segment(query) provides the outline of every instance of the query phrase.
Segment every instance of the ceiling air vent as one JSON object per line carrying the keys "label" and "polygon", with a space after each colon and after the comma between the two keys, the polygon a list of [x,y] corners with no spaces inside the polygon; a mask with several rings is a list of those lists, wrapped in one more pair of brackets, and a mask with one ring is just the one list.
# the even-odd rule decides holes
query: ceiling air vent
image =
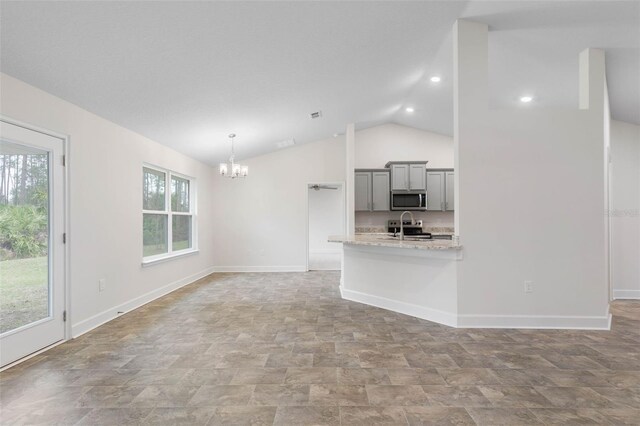
{"label": "ceiling air vent", "polygon": [[311,112],[310,117],[312,119],[316,119],[321,117],[322,115],[322,111]]}
{"label": "ceiling air vent", "polygon": [[291,139],[284,140],[276,143],[277,148],[283,148],[291,146],[295,144],[295,139],[293,138],[289,138]]}

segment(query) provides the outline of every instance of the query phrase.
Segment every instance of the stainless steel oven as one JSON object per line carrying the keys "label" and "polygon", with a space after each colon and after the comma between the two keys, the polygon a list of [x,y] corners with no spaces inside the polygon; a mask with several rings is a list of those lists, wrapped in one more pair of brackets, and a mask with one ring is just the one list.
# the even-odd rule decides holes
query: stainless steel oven
{"label": "stainless steel oven", "polygon": [[391,197],[391,210],[412,210],[425,211],[427,207],[427,196],[426,191],[410,191],[412,192],[403,191],[401,192],[392,192]]}

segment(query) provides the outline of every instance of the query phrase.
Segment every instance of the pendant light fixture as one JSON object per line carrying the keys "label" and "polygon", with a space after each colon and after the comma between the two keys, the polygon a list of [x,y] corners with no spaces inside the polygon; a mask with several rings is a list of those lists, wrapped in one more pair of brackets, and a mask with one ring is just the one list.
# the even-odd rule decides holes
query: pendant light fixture
{"label": "pendant light fixture", "polygon": [[219,172],[221,176],[232,178],[245,178],[248,174],[248,166],[235,163],[234,142],[234,138],[237,136],[233,133],[229,135],[231,143],[231,155],[228,163],[220,163],[219,168]]}

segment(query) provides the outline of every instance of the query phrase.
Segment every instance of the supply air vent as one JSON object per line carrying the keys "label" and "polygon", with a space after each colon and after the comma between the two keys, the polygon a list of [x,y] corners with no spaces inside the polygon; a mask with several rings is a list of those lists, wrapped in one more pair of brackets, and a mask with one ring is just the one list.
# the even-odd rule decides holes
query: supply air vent
{"label": "supply air vent", "polygon": [[277,148],[283,148],[291,146],[295,144],[295,139],[293,138],[289,138],[291,139],[284,140],[276,143]]}
{"label": "supply air vent", "polygon": [[322,117],[322,111],[311,112],[310,117],[312,119],[316,119]]}

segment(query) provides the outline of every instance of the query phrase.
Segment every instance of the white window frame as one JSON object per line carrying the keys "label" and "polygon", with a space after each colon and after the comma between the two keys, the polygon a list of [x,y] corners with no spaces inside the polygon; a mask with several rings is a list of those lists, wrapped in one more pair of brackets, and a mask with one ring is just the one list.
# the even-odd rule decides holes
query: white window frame
{"label": "white window frame", "polygon": [[[144,169],[147,168],[165,174],[165,210],[148,210],[142,209],[142,214],[141,229],[143,229],[144,217],[145,214],[167,215],[167,245],[168,251],[165,253],[144,257],[144,238],[141,245],[142,261],[142,266],[146,266],[199,252],[198,246],[197,217],[197,187],[196,178],[161,167],[146,163],[143,163],[141,170],[142,174],[141,183],[144,178]],[[191,231],[191,235],[192,247],[186,249],[174,251],[172,237],[172,219],[174,215],[177,216],[192,216]],[[173,212],[171,209],[171,180],[173,176],[189,181],[189,212]],[[141,205],[143,205],[143,192],[141,187]]]}

